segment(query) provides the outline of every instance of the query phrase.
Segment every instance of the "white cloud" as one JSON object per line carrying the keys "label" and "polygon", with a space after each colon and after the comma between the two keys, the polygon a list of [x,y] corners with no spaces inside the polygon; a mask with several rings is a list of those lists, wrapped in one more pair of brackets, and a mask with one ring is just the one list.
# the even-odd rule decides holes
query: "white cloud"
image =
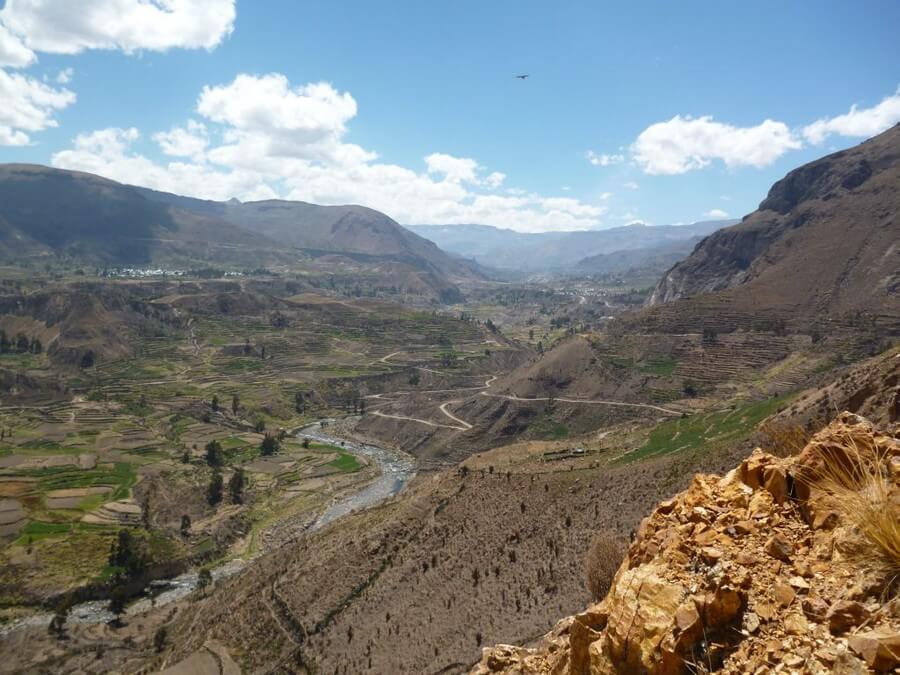
{"label": "white cloud", "polygon": [[624,182],[623,186],[629,189],[633,190],[637,190],[639,187],[638,183],[637,183],[633,181],[630,181],[625,183]]}
{"label": "white cloud", "polygon": [[71,105],[76,99],[75,94],[67,89],[56,89],[30,77],[0,69],[0,145],[23,146],[30,142],[29,134],[58,126],[52,114]]}
{"label": "white cloud", "polygon": [[268,186],[260,175],[241,171],[222,171],[208,165],[194,163],[176,162],[160,164],[132,151],[132,146],[141,136],[137,129],[109,128],[78,135],[73,142],[73,148],[53,154],[52,161],[53,166],[75,169],[97,174],[123,182],[177,193],[222,200],[237,196],[247,200],[272,198],[278,195]]}
{"label": "white cloud", "polygon": [[745,166],[763,167],[772,163],[788,151],[800,148],[802,144],[784,123],[767,119],[757,126],[749,127],[738,127],[717,122],[710,116],[695,118],[676,115],[670,121],[653,124],[641,133],[632,146],[632,152],[636,161],[647,174],[681,174],[707,166],[714,160],[720,160],[730,167]]}
{"label": "white cloud", "polygon": [[58,167],[89,171],[122,181],[193,196],[223,200],[233,196],[245,200],[281,197],[325,204],[359,203],[378,209],[405,223],[485,223],[522,231],[590,229],[598,226],[607,207],[574,199],[535,194],[514,187],[497,194],[507,177],[499,172],[489,172],[475,160],[435,152],[425,157],[425,171],[419,172],[396,165],[377,162],[377,154],[346,141],[347,125],[358,112],[354,97],[324,82],[294,88],[282,74],[238,75],[231,84],[203,88],[195,110],[202,118],[151,136],[165,154],[185,160],[158,163],[134,150],[139,134],[133,129],[105,129],[76,137],[72,148],[55,154],[51,162]]}
{"label": "white cloud", "polygon": [[158,143],[162,151],[167,155],[181,157],[190,157],[202,161],[206,149],[209,143],[208,133],[205,125],[190,119],[185,127],[175,127],[166,132],[159,132],[153,135],[153,140]]}
{"label": "white cloud", "polygon": [[[30,52],[33,61],[35,52],[74,54],[90,49],[118,49],[130,53],[141,50],[165,51],[172,48],[215,48],[233,29],[236,11],[234,0],[77,0],[8,0],[0,13],[0,21]],[[7,42],[0,31],[0,46]]]}
{"label": "white cloud", "polygon": [[723,219],[728,217],[729,215],[727,212],[721,209],[712,209],[702,214],[706,217],[718,219]]}
{"label": "white cloud", "polygon": [[725,201],[730,201],[731,199],[731,197],[727,195],[721,195],[720,198],[720,200]]}
{"label": "white cloud", "polygon": [[466,182],[472,183],[477,182],[477,177],[476,173],[479,167],[478,163],[474,160],[469,158],[459,158],[440,153],[434,153],[425,157],[426,165],[429,173],[434,174],[441,174],[445,176],[446,180],[457,183]]}
{"label": "white cloud", "polygon": [[301,160],[350,166],[375,159],[376,155],[352,144],[344,143],[342,139],[346,132],[346,123],[357,114],[356,102],[349,93],[340,93],[329,84],[322,82],[292,88],[285,75],[273,74],[258,76],[240,74],[231,84],[204,88],[197,103],[197,112],[209,120],[225,127],[225,144],[210,151],[212,160],[220,164],[263,172],[283,169],[283,163],[288,160]]}
{"label": "white cloud", "polygon": [[869,108],[859,109],[854,104],[848,113],[831,118],[823,118],[803,128],[803,135],[808,142],[817,145],[823,143],[826,138],[832,135],[837,135],[851,137],[870,137],[878,134],[886,130],[900,121],[900,87],[896,93],[883,99],[879,104]]}
{"label": "white cloud", "polygon": [[32,50],[25,46],[23,42],[0,23],[0,66],[13,67],[24,67],[30,65],[36,60],[36,56]]}
{"label": "white cloud", "polygon": [[588,151],[585,156],[591,164],[595,166],[608,166],[621,163],[625,161],[625,158],[623,154],[599,154],[592,151]]}
{"label": "white cloud", "polygon": [[[88,49],[119,49],[127,53],[143,50],[164,51],[173,48],[214,48],[233,30],[236,0],[6,0],[0,9],[0,145],[25,145],[31,141],[30,134],[58,125],[52,114],[75,102],[75,94],[66,89],[56,89],[30,77],[11,74],[2,68],[23,68],[36,62],[38,52],[61,54],[76,54]],[[54,78],[58,85],[69,84],[73,75],[73,68],[64,68]]]}

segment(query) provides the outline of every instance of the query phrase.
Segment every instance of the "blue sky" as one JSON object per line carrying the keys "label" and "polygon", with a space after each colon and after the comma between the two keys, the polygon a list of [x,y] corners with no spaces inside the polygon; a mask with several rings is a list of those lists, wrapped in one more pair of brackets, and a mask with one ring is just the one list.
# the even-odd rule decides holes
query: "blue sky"
{"label": "blue sky", "polygon": [[0,0],[0,97],[9,103],[0,110],[0,161],[27,161],[95,172],[123,181],[216,199],[286,197],[326,203],[359,202],[383,210],[404,223],[485,223],[527,231],[612,227],[637,219],[659,224],[744,215],[754,209],[772,183],[793,167],[834,150],[854,144],[900,120],[900,2],[612,3],[584,2],[320,2],[224,0]]}

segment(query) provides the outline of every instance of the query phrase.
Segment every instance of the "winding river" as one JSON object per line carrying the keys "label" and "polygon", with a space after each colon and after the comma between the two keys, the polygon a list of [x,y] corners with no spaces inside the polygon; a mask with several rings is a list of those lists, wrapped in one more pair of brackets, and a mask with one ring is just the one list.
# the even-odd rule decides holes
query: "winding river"
{"label": "winding river", "polygon": [[[314,531],[354,511],[373,506],[398,493],[415,474],[415,464],[408,455],[381,447],[352,441],[330,434],[325,430],[337,420],[324,419],[296,431],[296,437],[339,447],[348,452],[365,457],[369,462],[377,464],[381,471],[377,477],[357,490],[337,497],[318,517],[308,529]],[[199,571],[190,571],[170,579],[152,581],[146,589],[143,596],[128,606],[125,616],[135,616],[153,608],[167,605],[184,597],[198,588]],[[114,615],[107,609],[108,601],[96,600],[74,605],[67,620],[72,623],[106,623],[114,620]],[[47,626],[52,618],[52,613],[40,612],[0,626],[0,636],[26,626]],[[237,573],[248,564],[248,560],[237,558],[228,561],[211,570],[213,581],[227,578]]]}

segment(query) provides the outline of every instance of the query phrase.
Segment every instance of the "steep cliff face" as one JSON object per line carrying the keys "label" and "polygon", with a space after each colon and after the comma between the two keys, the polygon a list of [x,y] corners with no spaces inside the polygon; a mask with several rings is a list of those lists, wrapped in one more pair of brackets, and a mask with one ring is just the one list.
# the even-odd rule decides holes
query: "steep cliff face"
{"label": "steep cliff face", "polygon": [[[896,576],[900,562],[900,446],[896,425],[890,434],[879,431],[862,418],[846,412],[811,440],[799,456],[783,460],[758,450],[723,478],[698,474],[688,490],[660,505],[643,523],[605,599],[580,614],[564,619],[533,649],[504,645],[486,649],[473,673],[608,675],[616,673],[673,674],[695,672],[742,673],[782,672],[827,673],[889,672],[900,666],[900,599],[896,598]],[[835,484],[841,466],[862,481]]]}
{"label": "steep cliff face", "polygon": [[646,303],[651,306],[697,295],[726,291],[729,302],[742,309],[777,309],[804,314],[822,313],[835,315],[853,309],[898,312],[900,276],[900,125],[855,147],[828,156],[794,170],[773,186],[758,210],[738,224],[714,233],[702,241],[688,258],[672,267],[661,279]]}

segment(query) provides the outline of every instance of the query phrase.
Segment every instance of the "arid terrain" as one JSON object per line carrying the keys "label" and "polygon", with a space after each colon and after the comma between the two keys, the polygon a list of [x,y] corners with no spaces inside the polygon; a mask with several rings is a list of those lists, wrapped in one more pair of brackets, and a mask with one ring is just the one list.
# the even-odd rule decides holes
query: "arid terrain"
{"label": "arid terrain", "polygon": [[[898,127],[866,143],[799,169],[774,186],[755,214],[706,238],[654,286],[602,276],[510,282],[442,252],[375,211],[284,202],[233,204],[194,200],[32,166],[12,165],[0,172],[0,185],[12,195],[0,222],[21,256],[4,266],[0,302],[0,538],[3,672],[340,673],[592,672],[684,672],[706,658],[708,671],[740,672],[741,664],[795,655],[791,648],[771,649],[772,640],[793,634],[821,673],[841,659],[882,667],[850,638],[851,655],[827,635],[766,622],[777,614],[761,581],[786,575],[792,593],[807,593],[818,568],[795,478],[816,445],[857,418],[880,450],[895,454],[900,364],[896,278]],[[723,622],[760,621],[743,642],[728,635],[714,645],[681,609],[695,578],[740,554],[731,529],[748,519],[746,546],[757,549],[782,528],[804,555],[791,574],[760,562],[758,584],[746,573],[703,589],[739,586]],[[676,633],[647,617],[646,634],[626,631],[630,579],[652,562],[654,580],[679,577]],[[38,227],[27,196],[46,182],[62,185],[70,202],[94,209],[96,229],[59,240]],[[79,255],[78,243],[106,236],[119,208],[145,213],[140,237],[111,238],[92,260]],[[853,222],[854,250],[807,275],[813,244],[846,234],[848,213],[882,214]],[[853,598],[874,621],[840,629],[896,630],[891,601],[877,601],[870,587]],[[200,225],[221,227],[242,254],[239,264],[202,252]],[[796,621],[813,621],[839,596],[835,583],[811,593]],[[777,504],[747,515],[744,500],[763,483]],[[720,474],[760,461],[761,478],[695,478],[695,473]],[[673,645],[661,658],[647,643],[664,632]],[[608,559],[605,575],[592,575],[588,552]],[[841,578],[853,574],[848,562],[834,562],[826,571]],[[784,490],[770,484],[767,466],[786,474]],[[303,237],[292,235],[294,218],[311,223]],[[667,517],[683,501],[677,527],[666,529]],[[777,291],[775,278],[790,277],[790,293]],[[243,239],[247,222],[262,229],[257,238]],[[700,549],[680,543],[689,528]]]}

